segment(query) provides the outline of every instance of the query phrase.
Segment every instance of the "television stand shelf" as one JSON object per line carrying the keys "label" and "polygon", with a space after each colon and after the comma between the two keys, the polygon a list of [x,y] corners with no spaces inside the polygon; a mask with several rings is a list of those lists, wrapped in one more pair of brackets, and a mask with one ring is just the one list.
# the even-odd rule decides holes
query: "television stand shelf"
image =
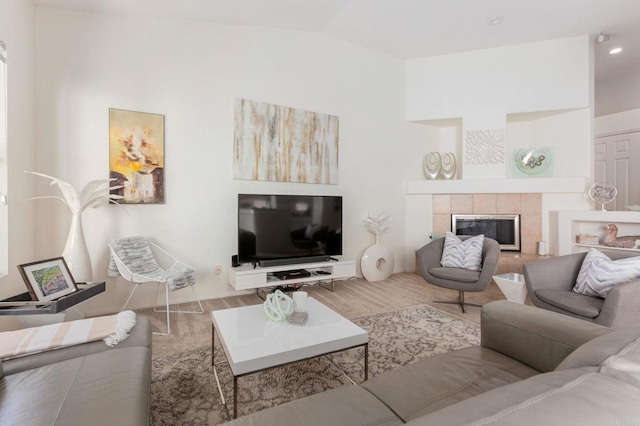
{"label": "television stand shelf", "polygon": [[[356,275],[356,265],[354,260],[340,260],[334,261],[300,263],[285,265],[265,267],[256,266],[255,268],[249,264],[230,268],[229,279],[231,286],[236,290],[244,290],[275,286],[314,282],[315,281],[332,280],[340,278],[349,278]],[[292,270],[301,270],[301,269],[309,272],[311,276],[282,280],[273,275],[274,273]]]}

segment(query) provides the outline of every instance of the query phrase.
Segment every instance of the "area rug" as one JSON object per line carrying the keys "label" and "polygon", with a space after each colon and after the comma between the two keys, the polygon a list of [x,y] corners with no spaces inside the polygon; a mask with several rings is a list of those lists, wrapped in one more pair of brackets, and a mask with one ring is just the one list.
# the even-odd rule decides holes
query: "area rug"
{"label": "area rug", "polygon": [[[387,312],[371,315],[351,320],[369,332],[369,377],[374,377],[387,371],[442,353],[479,344],[480,331],[478,325],[454,318],[430,306],[419,305]],[[211,365],[211,346],[204,346],[178,354],[152,360],[151,415],[153,425],[217,425],[230,420],[229,413],[222,403],[217,388]],[[352,383],[349,378],[359,384],[363,379],[363,348],[357,348],[269,370],[240,378],[238,382],[238,416],[244,415],[300,398]],[[232,376],[221,348],[216,345],[216,366],[226,398],[232,404]]]}

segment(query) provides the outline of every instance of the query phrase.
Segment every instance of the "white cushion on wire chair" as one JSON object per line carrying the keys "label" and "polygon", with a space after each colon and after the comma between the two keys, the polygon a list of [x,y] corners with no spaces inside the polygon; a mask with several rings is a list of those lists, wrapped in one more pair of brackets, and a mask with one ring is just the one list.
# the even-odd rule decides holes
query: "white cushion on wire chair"
{"label": "white cushion on wire chair", "polygon": [[[146,282],[160,282],[167,283],[172,291],[195,284],[195,269],[183,263],[176,260],[172,267],[165,269],[161,268],[154,256],[148,240],[143,237],[129,237],[111,241],[109,244],[111,256],[108,273],[109,276],[122,276],[130,281],[139,283]],[[118,264],[117,260],[121,261],[122,265]]]}

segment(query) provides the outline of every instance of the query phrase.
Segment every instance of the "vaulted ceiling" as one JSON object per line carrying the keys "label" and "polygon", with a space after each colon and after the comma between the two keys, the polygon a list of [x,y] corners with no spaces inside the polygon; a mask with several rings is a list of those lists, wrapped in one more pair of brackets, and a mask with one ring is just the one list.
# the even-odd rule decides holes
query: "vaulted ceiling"
{"label": "vaulted ceiling", "polygon": [[[174,18],[232,24],[260,26],[314,32],[350,42],[402,58],[415,58],[561,38],[588,34],[593,35],[601,31],[611,35],[609,41],[595,45],[596,80],[609,79],[640,70],[640,0],[33,0],[41,6],[162,18]],[[609,50],[619,45],[624,50],[616,55],[609,55]],[[503,21],[495,25],[487,23],[495,17]]]}

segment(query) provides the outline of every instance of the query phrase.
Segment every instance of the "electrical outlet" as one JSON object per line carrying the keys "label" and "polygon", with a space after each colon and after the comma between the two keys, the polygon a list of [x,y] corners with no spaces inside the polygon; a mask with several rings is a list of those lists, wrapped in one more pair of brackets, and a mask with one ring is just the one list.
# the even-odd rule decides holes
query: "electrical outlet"
{"label": "electrical outlet", "polygon": [[216,275],[220,275],[222,272],[222,266],[220,265],[216,265],[214,270]]}

